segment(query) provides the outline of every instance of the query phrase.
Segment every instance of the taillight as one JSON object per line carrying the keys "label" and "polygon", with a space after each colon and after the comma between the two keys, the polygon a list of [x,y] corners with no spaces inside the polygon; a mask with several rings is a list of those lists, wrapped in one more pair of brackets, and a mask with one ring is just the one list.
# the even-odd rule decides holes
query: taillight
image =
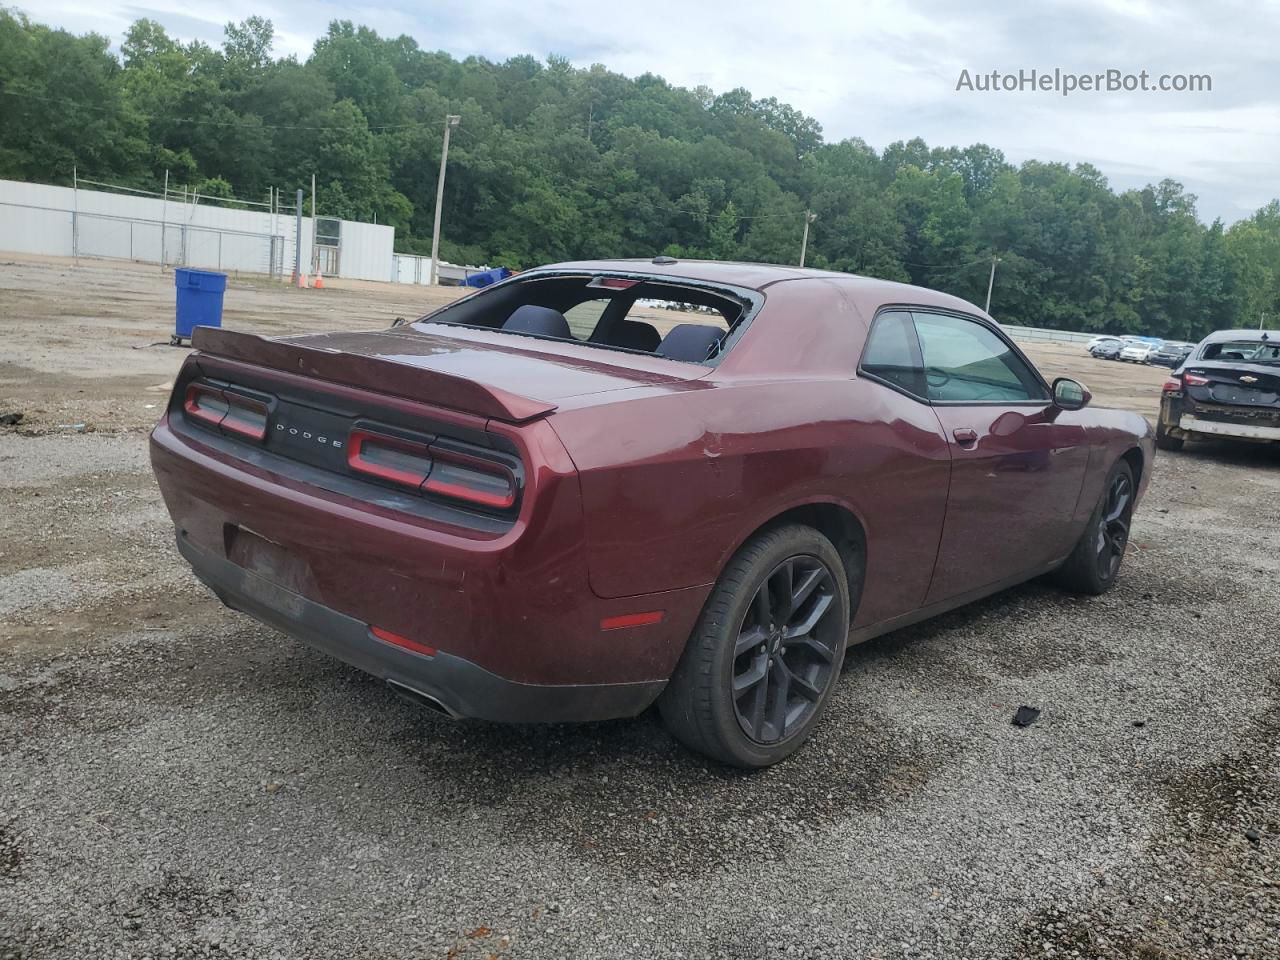
{"label": "taillight", "polygon": [[350,433],[347,448],[347,463],[353,471],[425,493],[451,498],[491,509],[508,509],[516,503],[519,482],[513,470],[505,464],[456,449],[449,443],[430,442],[425,438],[417,441],[357,427]]}
{"label": "taillight", "polygon": [[510,469],[501,464],[432,444],[430,449],[435,461],[422,489],[426,492],[466,501],[489,508],[505,509],[515,505],[517,490],[516,478]]}
{"label": "taillight", "polygon": [[1192,373],[1184,373],[1182,376],[1184,383],[1189,386],[1203,386],[1211,383],[1208,377]]}
{"label": "taillight", "polygon": [[1183,386],[1181,380],[1176,377],[1172,377],[1164,382],[1162,389],[1163,392],[1176,392],[1181,391]]}
{"label": "taillight", "polygon": [[193,383],[187,387],[184,402],[184,410],[189,417],[202,421],[216,427],[221,423],[229,408],[224,391],[203,384]]}
{"label": "taillight", "polygon": [[229,405],[229,410],[221,424],[222,428],[243,436],[260,441],[265,438],[269,409],[265,403],[227,391],[225,395]]}
{"label": "taillight", "polygon": [[187,417],[259,442],[265,439],[269,408],[264,402],[207,384],[195,382],[188,385],[185,395],[183,407]]}
{"label": "taillight", "polygon": [[432,461],[427,444],[359,429],[350,432],[347,448],[347,461],[351,469],[379,479],[414,488],[420,488],[432,469]]}

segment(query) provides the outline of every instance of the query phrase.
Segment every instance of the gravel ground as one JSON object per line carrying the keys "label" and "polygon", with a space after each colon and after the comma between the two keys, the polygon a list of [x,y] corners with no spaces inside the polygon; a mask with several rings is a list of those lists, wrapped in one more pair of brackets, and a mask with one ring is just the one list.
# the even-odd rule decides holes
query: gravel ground
{"label": "gravel ground", "polygon": [[[756,775],[715,768],[670,742],[654,718],[578,727],[511,727],[449,723],[401,701],[371,679],[220,607],[181,567],[149,472],[141,424],[109,433],[0,429],[0,960],[138,957],[350,958],[985,957],[1185,958],[1280,957],[1280,588],[1280,451],[1198,446],[1159,458],[1120,583],[1110,595],[1085,601],[1036,582],[852,650],[832,707],[812,742],[791,761]],[[1008,722],[1020,703],[1042,708],[1040,721],[1022,730]]]}

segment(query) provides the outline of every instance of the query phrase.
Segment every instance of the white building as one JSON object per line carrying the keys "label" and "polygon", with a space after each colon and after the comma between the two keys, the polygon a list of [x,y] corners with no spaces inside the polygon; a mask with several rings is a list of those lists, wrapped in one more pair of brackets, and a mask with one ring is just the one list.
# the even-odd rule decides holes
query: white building
{"label": "white building", "polygon": [[328,276],[381,281],[396,280],[393,227],[321,217],[303,217],[299,239],[295,212],[228,208],[206,198],[171,194],[166,198],[0,180],[0,251],[132,260],[226,271],[292,276],[297,253],[303,273],[311,274],[316,267]]}

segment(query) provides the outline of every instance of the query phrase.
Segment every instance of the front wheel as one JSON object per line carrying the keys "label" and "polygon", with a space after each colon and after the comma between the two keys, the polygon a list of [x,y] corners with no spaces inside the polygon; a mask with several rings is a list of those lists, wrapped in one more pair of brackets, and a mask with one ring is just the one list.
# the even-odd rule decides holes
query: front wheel
{"label": "front wheel", "polygon": [[1081,537],[1069,558],[1057,572],[1057,578],[1062,585],[1073,592],[1095,595],[1104,593],[1114,585],[1126,550],[1136,494],[1136,486],[1132,469],[1126,460],[1119,460],[1111,470],[1102,495]]}
{"label": "front wheel", "polygon": [[682,657],[658,704],[667,729],[688,747],[724,763],[747,768],[766,767],[787,757],[807,739],[827,704],[844,657],[850,618],[849,583],[841,557],[831,541],[811,527],[789,524],[757,535],[732,558],[713,590]]}

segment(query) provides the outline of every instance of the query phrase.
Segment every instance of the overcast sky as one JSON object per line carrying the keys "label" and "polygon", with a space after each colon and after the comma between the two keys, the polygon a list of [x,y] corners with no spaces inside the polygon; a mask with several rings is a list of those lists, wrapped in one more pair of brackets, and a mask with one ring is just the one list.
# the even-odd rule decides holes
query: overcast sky
{"label": "overcast sky", "polygon": [[[330,19],[348,18],[386,35],[410,34],[423,48],[501,59],[518,54],[561,54],[582,67],[597,62],[629,75],[652,71],[683,87],[707,84],[718,92],[744,85],[757,97],[776,96],[820,120],[828,142],[857,135],[879,150],[895,140],[921,136],[932,145],[991,144],[1016,163],[1030,158],[1095,164],[1118,190],[1173,176],[1199,197],[1201,218],[1233,222],[1280,195],[1280,0],[1201,2],[1138,0],[972,0],[960,3],[943,0],[692,0],[618,4],[588,0],[391,0],[378,6],[309,0],[142,0],[146,5],[120,5],[100,0],[47,0],[39,6],[16,0],[35,19],[79,32],[95,29],[118,44],[129,21],[151,16],[180,38],[220,43],[223,23],[256,14],[272,18],[278,33],[276,52],[304,58]],[[956,91],[961,73],[1016,72],[1022,68],[1088,74],[1114,69],[1133,74],[1209,74],[1212,92],[989,93]]]}

